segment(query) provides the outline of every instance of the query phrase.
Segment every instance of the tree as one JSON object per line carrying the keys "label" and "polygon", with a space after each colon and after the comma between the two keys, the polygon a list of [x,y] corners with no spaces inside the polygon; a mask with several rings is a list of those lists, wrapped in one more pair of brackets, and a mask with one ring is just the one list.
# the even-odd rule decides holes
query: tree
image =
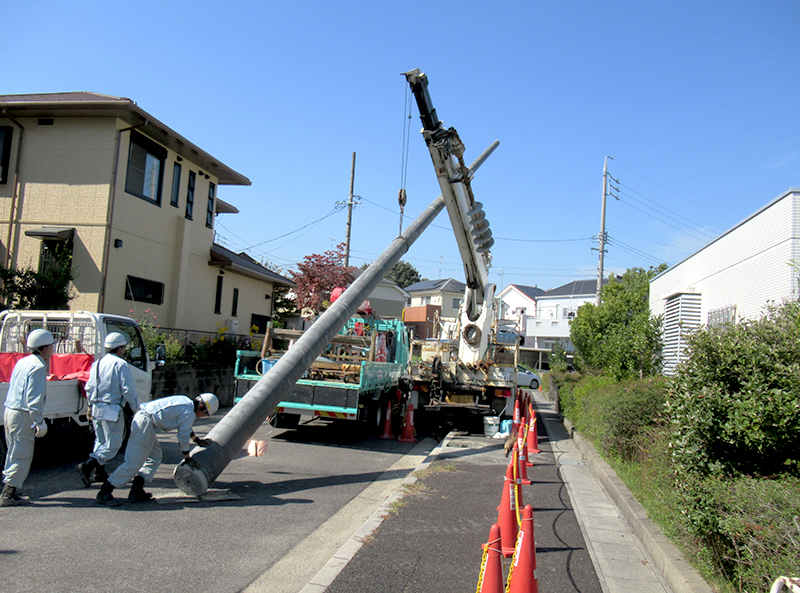
{"label": "tree", "polygon": [[65,250],[54,250],[54,257],[42,271],[35,271],[31,268],[20,269],[15,267],[5,268],[0,268],[0,299],[6,308],[29,310],[69,310],[69,302],[74,296],[70,290],[70,284],[74,278],[71,253]]}
{"label": "tree", "polygon": [[588,303],[579,308],[577,315],[570,324],[570,335],[576,350],[576,366],[589,372],[606,373],[619,380],[656,374],[660,368],[661,335],[662,319],[650,316],[649,305],[649,283],[652,278],[667,268],[665,263],[655,268],[631,268],[619,279],[613,276],[601,292],[601,305]]}
{"label": "tree", "polygon": [[[293,316],[297,310],[297,303],[291,291],[291,288],[287,286],[273,285],[272,327],[282,328],[285,320]],[[280,266],[265,259],[260,263],[266,268],[277,274],[282,275],[286,275],[286,270]]]}
{"label": "tree", "polygon": [[401,289],[421,281],[422,278],[416,268],[409,263],[401,260],[395,264],[386,276],[390,280],[398,284]]}
{"label": "tree", "polygon": [[[401,260],[395,264],[386,276],[386,279],[396,283],[402,288],[405,288],[410,285],[421,281],[422,279],[418,271],[409,263]],[[370,265],[369,263],[365,263],[359,269],[366,270]]]}
{"label": "tree", "polygon": [[316,314],[321,312],[330,305],[329,298],[333,289],[337,287],[347,287],[353,280],[354,267],[343,267],[345,243],[341,243],[334,248],[321,255],[315,254],[304,257],[303,261],[297,265],[299,272],[292,271],[288,272],[297,285],[295,290],[297,306],[302,310],[309,309]]}

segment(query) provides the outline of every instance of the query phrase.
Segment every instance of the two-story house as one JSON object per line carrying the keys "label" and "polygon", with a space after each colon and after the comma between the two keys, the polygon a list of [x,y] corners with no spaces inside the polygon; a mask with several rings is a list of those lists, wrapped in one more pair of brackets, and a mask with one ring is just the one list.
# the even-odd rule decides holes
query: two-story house
{"label": "two-story house", "polygon": [[253,324],[262,327],[272,314],[272,293],[275,285],[294,286],[292,281],[273,273],[244,254],[236,254],[213,242],[216,215],[238,211],[217,197],[219,185],[250,185],[249,179],[171,129],[129,99],[86,92],[0,96],[0,254],[5,266],[43,268],[58,243],[60,253],[70,252],[74,272],[72,309],[140,316],[149,308],[164,327],[214,331],[223,326],[245,334]]}
{"label": "two-story house", "polygon": [[404,323],[413,329],[416,335],[423,338],[440,337],[443,330],[445,338],[454,329],[466,287],[465,283],[450,278],[433,280],[425,280],[409,285],[405,289],[409,296],[403,314]]}
{"label": "two-story house", "polygon": [[[588,302],[595,302],[597,283],[596,279],[590,280],[577,280],[548,291],[543,291],[535,287],[512,285],[505,288],[500,294],[506,319],[516,320],[518,329],[524,338],[520,353],[520,360],[526,364],[540,368],[547,362],[547,355],[556,343],[560,343],[569,355],[575,350],[570,338],[570,321],[577,313],[578,308]],[[608,283],[607,278],[602,284]]]}

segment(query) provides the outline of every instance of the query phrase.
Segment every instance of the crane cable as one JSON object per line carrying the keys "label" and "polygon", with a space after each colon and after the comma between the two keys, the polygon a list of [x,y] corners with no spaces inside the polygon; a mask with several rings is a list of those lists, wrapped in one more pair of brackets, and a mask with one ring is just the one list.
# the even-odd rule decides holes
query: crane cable
{"label": "crane cable", "polygon": [[398,202],[400,210],[399,234],[402,234],[404,207],[407,201],[406,184],[408,169],[408,155],[410,142],[412,113],[411,112],[412,104],[410,86],[404,83],[405,88],[403,118],[403,142],[401,160],[401,169],[400,188],[398,194]]}

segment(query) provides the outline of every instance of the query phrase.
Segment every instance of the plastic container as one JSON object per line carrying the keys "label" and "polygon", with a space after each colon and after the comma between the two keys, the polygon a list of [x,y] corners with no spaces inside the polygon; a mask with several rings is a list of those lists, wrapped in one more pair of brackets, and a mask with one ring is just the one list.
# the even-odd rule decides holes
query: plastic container
{"label": "plastic container", "polygon": [[498,432],[500,424],[500,417],[485,416],[483,419],[484,427],[484,436],[490,438],[494,436]]}

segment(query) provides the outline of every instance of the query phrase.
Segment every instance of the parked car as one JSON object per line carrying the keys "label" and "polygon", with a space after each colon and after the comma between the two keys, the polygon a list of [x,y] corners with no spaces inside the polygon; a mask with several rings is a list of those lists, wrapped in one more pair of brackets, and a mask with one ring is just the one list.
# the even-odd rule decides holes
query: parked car
{"label": "parked car", "polygon": [[518,365],[517,380],[517,385],[520,387],[528,387],[531,389],[539,389],[541,382],[540,377],[535,373],[524,367],[525,366]]}

